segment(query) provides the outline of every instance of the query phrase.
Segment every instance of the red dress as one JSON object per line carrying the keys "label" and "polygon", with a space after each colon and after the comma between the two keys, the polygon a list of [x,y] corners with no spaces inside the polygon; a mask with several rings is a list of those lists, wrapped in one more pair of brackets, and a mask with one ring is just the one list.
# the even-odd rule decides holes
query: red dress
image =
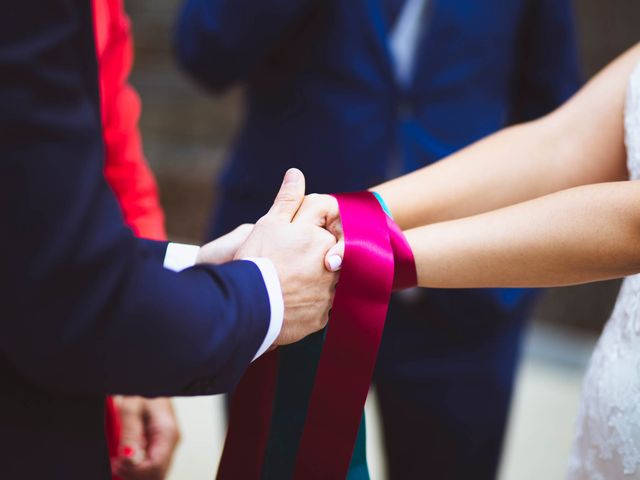
{"label": "red dress", "polygon": [[[166,240],[163,211],[160,206],[157,184],[143,154],[138,122],[141,109],[140,98],[127,81],[133,61],[132,39],[129,19],[124,10],[123,0],[93,0],[94,26],[98,64],[105,157],[105,177],[119,201],[125,221],[136,235],[157,240]],[[119,420],[111,398],[107,398],[105,423],[110,454],[112,458],[117,452],[120,430]]]}

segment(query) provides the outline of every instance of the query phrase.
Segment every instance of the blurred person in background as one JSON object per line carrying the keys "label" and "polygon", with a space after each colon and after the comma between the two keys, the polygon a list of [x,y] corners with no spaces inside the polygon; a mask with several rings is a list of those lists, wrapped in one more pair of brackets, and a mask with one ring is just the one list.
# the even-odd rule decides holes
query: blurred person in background
{"label": "blurred person in background", "polygon": [[[144,156],[138,124],[141,108],[139,97],[128,81],[133,59],[132,38],[129,20],[124,9],[123,0],[93,0],[94,25],[99,81],[105,157],[105,177],[118,200],[125,222],[137,236],[157,240],[167,240],[163,213],[160,203],[157,184]],[[116,398],[108,397],[105,424],[113,471],[124,480],[135,480],[139,479],[160,480],[164,478],[169,466],[179,438],[179,430],[170,399],[148,399],[127,396]]]}
{"label": "blurred person in background", "polygon": [[[246,88],[246,113],[222,178],[218,208],[213,214],[209,238],[239,223],[255,221],[271,197],[273,180],[293,161],[307,172],[309,191],[355,191],[434,162],[510,123],[544,115],[570,96],[580,84],[570,0],[360,0],[356,2],[307,0],[261,1],[186,0],[178,25],[177,51],[184,68],[211,92],[219,93],[239,84]],[[495,477],[508,413],[523,323],[531,311],[535,295],[530,289],[487,289],[483,290],[417,290],[394,297],[382,344],[375,380],[381,408],[389,476],[394,479],[423,479],[426,465],[431,475],[443,479],[491,479]]]}

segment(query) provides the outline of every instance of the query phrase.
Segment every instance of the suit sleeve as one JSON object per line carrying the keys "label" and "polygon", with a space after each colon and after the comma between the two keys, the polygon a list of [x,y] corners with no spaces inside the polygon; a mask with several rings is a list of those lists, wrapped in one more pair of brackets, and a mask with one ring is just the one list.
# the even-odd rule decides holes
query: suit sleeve
{"label": "suit sleeve", "polygon": [[317,0],[186,0],[178,20],[176,44],[178,57],[183,67],[204,86],[213,90],[222,90],[247,77],[277,48],[316,5],[321,3]]}
{"label": "suit sleeve", "polygon": [[521,122],[537,118],[553,110],[574,94],[581,84],[581,71],[579,62],[572,4],[570,0],[530,0],[523,16],[519,38],[518,64],[513,86],[513,98],[510,118],[511,122]]}
{"label": "suit sleeve", "polygon": [[0,353],[26,379],[38,387],[76,394],[118,393],[148,395],[212,394],[233,388],[265,337],[269,321],[269,298],[258,267],[249,262],[237,262],[218,267],[197,267],[178,274],[163,269],[161,256],[167,244],[137,239],[125,226],[117,203],[103,176],[104,147],[101,136],[97,78],[90,5],[86,0],[22,0],[0,15],[0,140],[0,248],[2,316],[0,323]]}

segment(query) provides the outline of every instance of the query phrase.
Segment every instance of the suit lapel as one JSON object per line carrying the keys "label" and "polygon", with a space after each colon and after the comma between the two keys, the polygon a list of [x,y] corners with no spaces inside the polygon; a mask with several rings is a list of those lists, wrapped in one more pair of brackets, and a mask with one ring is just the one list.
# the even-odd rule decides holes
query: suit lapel
{"label": "suit lapel", "polygon": [[[398,88],[394,70],[393,61],[388,42],[389,26],[383,10],[382,0],[360,0],[368,16],[366,24],[369,25],[368,30],[372,41],[377,52],[381,67],[387,80],[397,88]],[[420,85],[424,85],[424,81],[428,78],[430,62],[428,60],[433,54],[433,42],[434,34],[440,13],[440,0],[428,0],[428,4],[422,21],[428,23],[420,35],[419,43],[417,49],[412,80],[407,88],[408,91],[420,90]]]}
{"label": "suit lapel", "polygon": [[429,70],[434,63],[436,53],[434,39],[436,36],[436,31],[440,23],[441,7],[441,0],[428,0],[428,4],[422,20],[425,24],[418,43],[417,48],[412,79],[410,83],[409,90],[414,91],[420,91],[421,87],[428,83]]}

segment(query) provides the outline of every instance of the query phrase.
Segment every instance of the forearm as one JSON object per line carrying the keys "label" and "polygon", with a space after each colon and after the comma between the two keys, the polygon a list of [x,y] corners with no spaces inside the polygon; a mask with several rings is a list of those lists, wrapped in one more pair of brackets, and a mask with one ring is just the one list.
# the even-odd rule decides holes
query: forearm
{"label": "forearm", "polygon": [[[469,216],[516,203],[579,184],[580,179],[566,167],[566,162],[559,161],[561,142],[543,122],[532,122],[503,130],[435,164],[373,188],[382,195],[401,228],[406,229],[437,222]],[[556,163],[564,168],[555,168]]]}
{"label": "forearm", "polygon": [[629,207],[640,204],[640,184],[636,182],[617,182],[575,188],[491,212],[463,219],[425,226],[407,231],[406,236],[415,254],[420,286],[442,288],[510,287],[536,287],[570,285],[620,277],[640,272],[640,209]]}
{"label": "forearm", "polygon": [[617,59],[560,109],[542,119],[503,130],[435,164],[373,188],[383,196],[400,227],[406,229],[431,223],[465,217],[503,207],[565,189],[581,185],[627,179],[623,133],[624,101],[629,74],[640,58],[640,47],[636,46]]}

